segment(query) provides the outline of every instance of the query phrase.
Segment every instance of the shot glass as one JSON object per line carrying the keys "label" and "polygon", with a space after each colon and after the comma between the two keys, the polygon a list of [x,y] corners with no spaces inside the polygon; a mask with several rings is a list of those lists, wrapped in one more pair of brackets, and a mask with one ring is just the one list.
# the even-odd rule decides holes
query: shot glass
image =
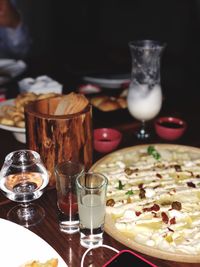
{"label": "shot glass", "polygon": [[103,243],[104,221],[105,217],[106,199],[106,193],[108,181],[106,177],[102,174],[98,173],[87,172],[83,172],[77,177],[76,182],[77,197],[78,201],[78,206],[80,225],[80,244],[84,247],[89,248],[97,245],[101,245]]}
{"label": "shot glass", "polygon": [[55,169],[56,185],[57,195],[58,217],[60,230],[66,233],[71,234],[75,233],[79,231],[79,221],[78,208],[76,192],[76,178],[84,171],[84,167],[82,164],[70,161],[66,161],[56,165]]}

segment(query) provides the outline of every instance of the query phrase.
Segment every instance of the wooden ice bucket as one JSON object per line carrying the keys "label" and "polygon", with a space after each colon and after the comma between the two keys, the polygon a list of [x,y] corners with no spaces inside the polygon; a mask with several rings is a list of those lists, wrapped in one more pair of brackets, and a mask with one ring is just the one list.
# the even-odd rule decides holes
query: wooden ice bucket
{"label": "wooden ice bucket", "polygon": [[60,100],[60,97],[51,98],[37,101],[28,104],[25,108],[26,136],[26,142],[29,149],[37,151],[40,155],[47,169],[50,173],[50,186],[55,186],[55,180],[54,169],[56,164],[67,160],[76,161],[83,163],[87,171],[92,165],[93,138],[92,135],[92,109],[90,103],[81,112],[68,115],[63,115],[55,116],[54,112]]}

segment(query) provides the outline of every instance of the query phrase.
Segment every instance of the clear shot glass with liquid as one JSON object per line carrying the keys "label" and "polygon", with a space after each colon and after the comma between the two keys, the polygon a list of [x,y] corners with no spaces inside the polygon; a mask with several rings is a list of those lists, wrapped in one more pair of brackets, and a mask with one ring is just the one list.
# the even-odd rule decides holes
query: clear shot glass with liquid
{"label": "clear shot glass with liquid", "polygon": [[108,180],[103,174],[90,172],[87,173],[85,172],[77,177],[76,182],[77,196],[78,202],[78,206],[80,225],[80,243],[82,246],[87,248],[103,244],[104,221],[105,219],[106,195]]}
{"label": "clear shot glass with liquid", "polygon": [[57,199],[58,213],[59,226],[61,231],[66,233],[71,234],[75,233],[79,231],[79,221],[78,208],[76,192],[76,178],[84,171],[84,167],[81,163],[69,161],[64,161],[64,162],[57,164],[55,168],[56,180]]}

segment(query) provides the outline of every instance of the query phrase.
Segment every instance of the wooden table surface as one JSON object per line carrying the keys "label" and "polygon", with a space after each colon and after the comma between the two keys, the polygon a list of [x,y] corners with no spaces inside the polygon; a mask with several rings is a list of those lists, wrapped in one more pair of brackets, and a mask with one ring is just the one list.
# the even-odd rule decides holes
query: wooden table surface
{"label": "wooden table surface", "polygon": [[[35,203],[39,204],[45,209],[46,215],[43,221],[36,226],[29,228],[29,229],[37,234],[49,243],[63,258],[69,267],[76,267],[80,266],[81,258],[86,248],[81,247],[79,241],[79,233],[72,235],[65,234],[59,231],[57,215],[56,196],[56,192],[54,188],[46,190],[41,198],[35,201]],[[164,107],[161,113],[171,115],[177,115],[183,118],[187,121],[188,125],[187,131],[183,137],[174,143],[193,146],[200,147],[200,117],[195,105],[190,105],[190,108],[184,106],[182,110],[177,107],[170,107],[164,106]],[[121,130],[123,134],[122,142],[119,148],[131,146],[142,143],[137,141],[134,135],[134,131],[138,126],[138,122],[134,121],[134,119],[127,118],[114,117],[112,121],[100,120],[94,117],[94,128],[111,125]],[[11,132],[0,130],[0,163],[2,165],[5,155],[12,151],[25,147],[27,146],[16,141]],[[116,253],[106,248],[99,248],[92,251],[86,258],[84,266],[100,267],[112,257]],[[200,263],[193,264],[191,263],[180,263],[176,262],[176,258],[174,258],[174,262],[150,257],[146,255],[142,255],[161,267],[187,267],[200,266]],[[0,193],[0,217],[5,219],[9,209],[16,204],[9,201]],[[113,247],[119,250],[126,249],[128,248],[126,247],[115,240],[105,232],[104,237],[104,243]],[[145,143],[167,143],[167,142],[157,137],[154,131],[153,125],[153,121],[149,123],[152,134],[151,138]],[[94,162],[104,155],[94,153]]]}

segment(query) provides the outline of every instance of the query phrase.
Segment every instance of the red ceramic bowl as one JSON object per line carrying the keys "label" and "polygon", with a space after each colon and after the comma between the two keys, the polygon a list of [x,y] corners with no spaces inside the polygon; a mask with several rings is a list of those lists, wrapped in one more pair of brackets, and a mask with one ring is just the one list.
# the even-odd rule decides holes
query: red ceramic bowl
{"label": "red ceramic bowl", "polygon": [[102,153],[108,153],[116,149],[117,148],[121,141],[122,136],[121,132],[115,129],[111,128],[99,128],[94,130],[94,149],[99,152]]}
{"label": "red ceramic bowl", "polygon": [[157,134],[157,135],[166,140],[171,140],[169,141],[176,140],[181,137],[184,133],[186,129],[187,125],[186,122],[181,119],[173,117],[161,117],[155,120],[155,130]]}

